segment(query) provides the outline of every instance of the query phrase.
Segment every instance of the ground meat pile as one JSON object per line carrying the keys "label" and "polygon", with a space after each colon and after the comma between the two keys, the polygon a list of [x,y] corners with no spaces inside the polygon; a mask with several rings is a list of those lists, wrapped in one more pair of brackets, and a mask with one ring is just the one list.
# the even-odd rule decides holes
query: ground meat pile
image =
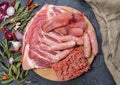
{"label": "ground meat pile", "polygon": [[83,73],[88,71],[89,67],[89,64],[87,60],[84,55],[84,53],[82,49],[82,47],[76,47],[66,58],[59,62],[53,64],[52,68],[55,70],[57,77],[58,75],[59,80],[65,81],[75,78],[79,76]]}

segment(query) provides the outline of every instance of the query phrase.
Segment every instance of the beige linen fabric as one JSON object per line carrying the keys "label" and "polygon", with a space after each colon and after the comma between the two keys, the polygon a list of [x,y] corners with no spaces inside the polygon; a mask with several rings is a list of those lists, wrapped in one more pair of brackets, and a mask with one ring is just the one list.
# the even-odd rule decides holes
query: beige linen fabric
{"label": "beige linen fabric", "polygon": [[98,22],[100,26],[100,30],[102,37],[102,48],[105,62],[115,81],[117,85],[120,85],[120,0],[86,0],[91,6],[94,12]]}

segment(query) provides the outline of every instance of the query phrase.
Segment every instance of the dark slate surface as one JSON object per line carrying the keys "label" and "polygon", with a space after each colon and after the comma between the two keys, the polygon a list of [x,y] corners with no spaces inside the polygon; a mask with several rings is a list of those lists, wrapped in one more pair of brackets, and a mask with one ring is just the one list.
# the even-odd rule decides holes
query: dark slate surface
{"label": "dark slate surface", "polygon": [[[36,2],[40,4],[40,7],[36,9],[36,11],[38,10],[46,3],[61,5],[69,6],[77,9],[84,13],[88,18],[90,20],[94,27],[96,32],[99,45],[99,52],[91,66],[91,69],[86,73],[77,78],[70,81],[64,82],[58,82],[52,81],[42,78],[32,71],[30,71],[30,73],[28,77],[28,80],[32,81],[30,82],[32,83],[28,82],[30,83],[27,82],[26,85],[116,85],[113,79],[104,62],[103,56],[101,48],[102,47],[101,45],[102,41],[99,29],[99,26],[97,22],[94,14],[90,6],[83,0],[34,0],[34,4]],[[22,5],[26,3],[25,2],[28,0],[20,0],[22,3]],[[9,85],[19,85],[15,82],[14,82]],[[0,33],[0,39],[2,38],[1,31]],[[0,1],[4,1],[2,0],[0,0]],[[8,1],[10,0],[6,0]],[[2,85],[1,83],[0,85]]]}

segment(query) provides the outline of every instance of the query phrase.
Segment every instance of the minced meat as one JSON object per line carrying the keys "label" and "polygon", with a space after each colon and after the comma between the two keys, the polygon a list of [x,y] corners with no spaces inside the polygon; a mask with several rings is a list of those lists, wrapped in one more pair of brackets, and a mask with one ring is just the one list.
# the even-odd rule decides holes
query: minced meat
{"label": "minced meat", "polygon": [[87,60],[84,55],[84,53],[82,47],[76,47],[66,58],[60,61],[53,64],[52,67],[54,69],[59,80],[64,81],[65,81],[75,78],[79,76],[83,73],[88,71],[89,67],[89,64]]}

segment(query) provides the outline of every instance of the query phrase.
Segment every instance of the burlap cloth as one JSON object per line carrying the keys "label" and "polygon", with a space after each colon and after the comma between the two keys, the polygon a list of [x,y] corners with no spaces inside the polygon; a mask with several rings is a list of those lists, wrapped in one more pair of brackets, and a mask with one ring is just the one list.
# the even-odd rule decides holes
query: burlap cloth
{"label": "burlap cloth", "polygon": [[104,56],[104,59],[106,64],[114,79],[117,85],[120,85],[120,0],[86,0],[91,6],[94,12],[100,26],[100,30],[102,37],[102,48]]}

